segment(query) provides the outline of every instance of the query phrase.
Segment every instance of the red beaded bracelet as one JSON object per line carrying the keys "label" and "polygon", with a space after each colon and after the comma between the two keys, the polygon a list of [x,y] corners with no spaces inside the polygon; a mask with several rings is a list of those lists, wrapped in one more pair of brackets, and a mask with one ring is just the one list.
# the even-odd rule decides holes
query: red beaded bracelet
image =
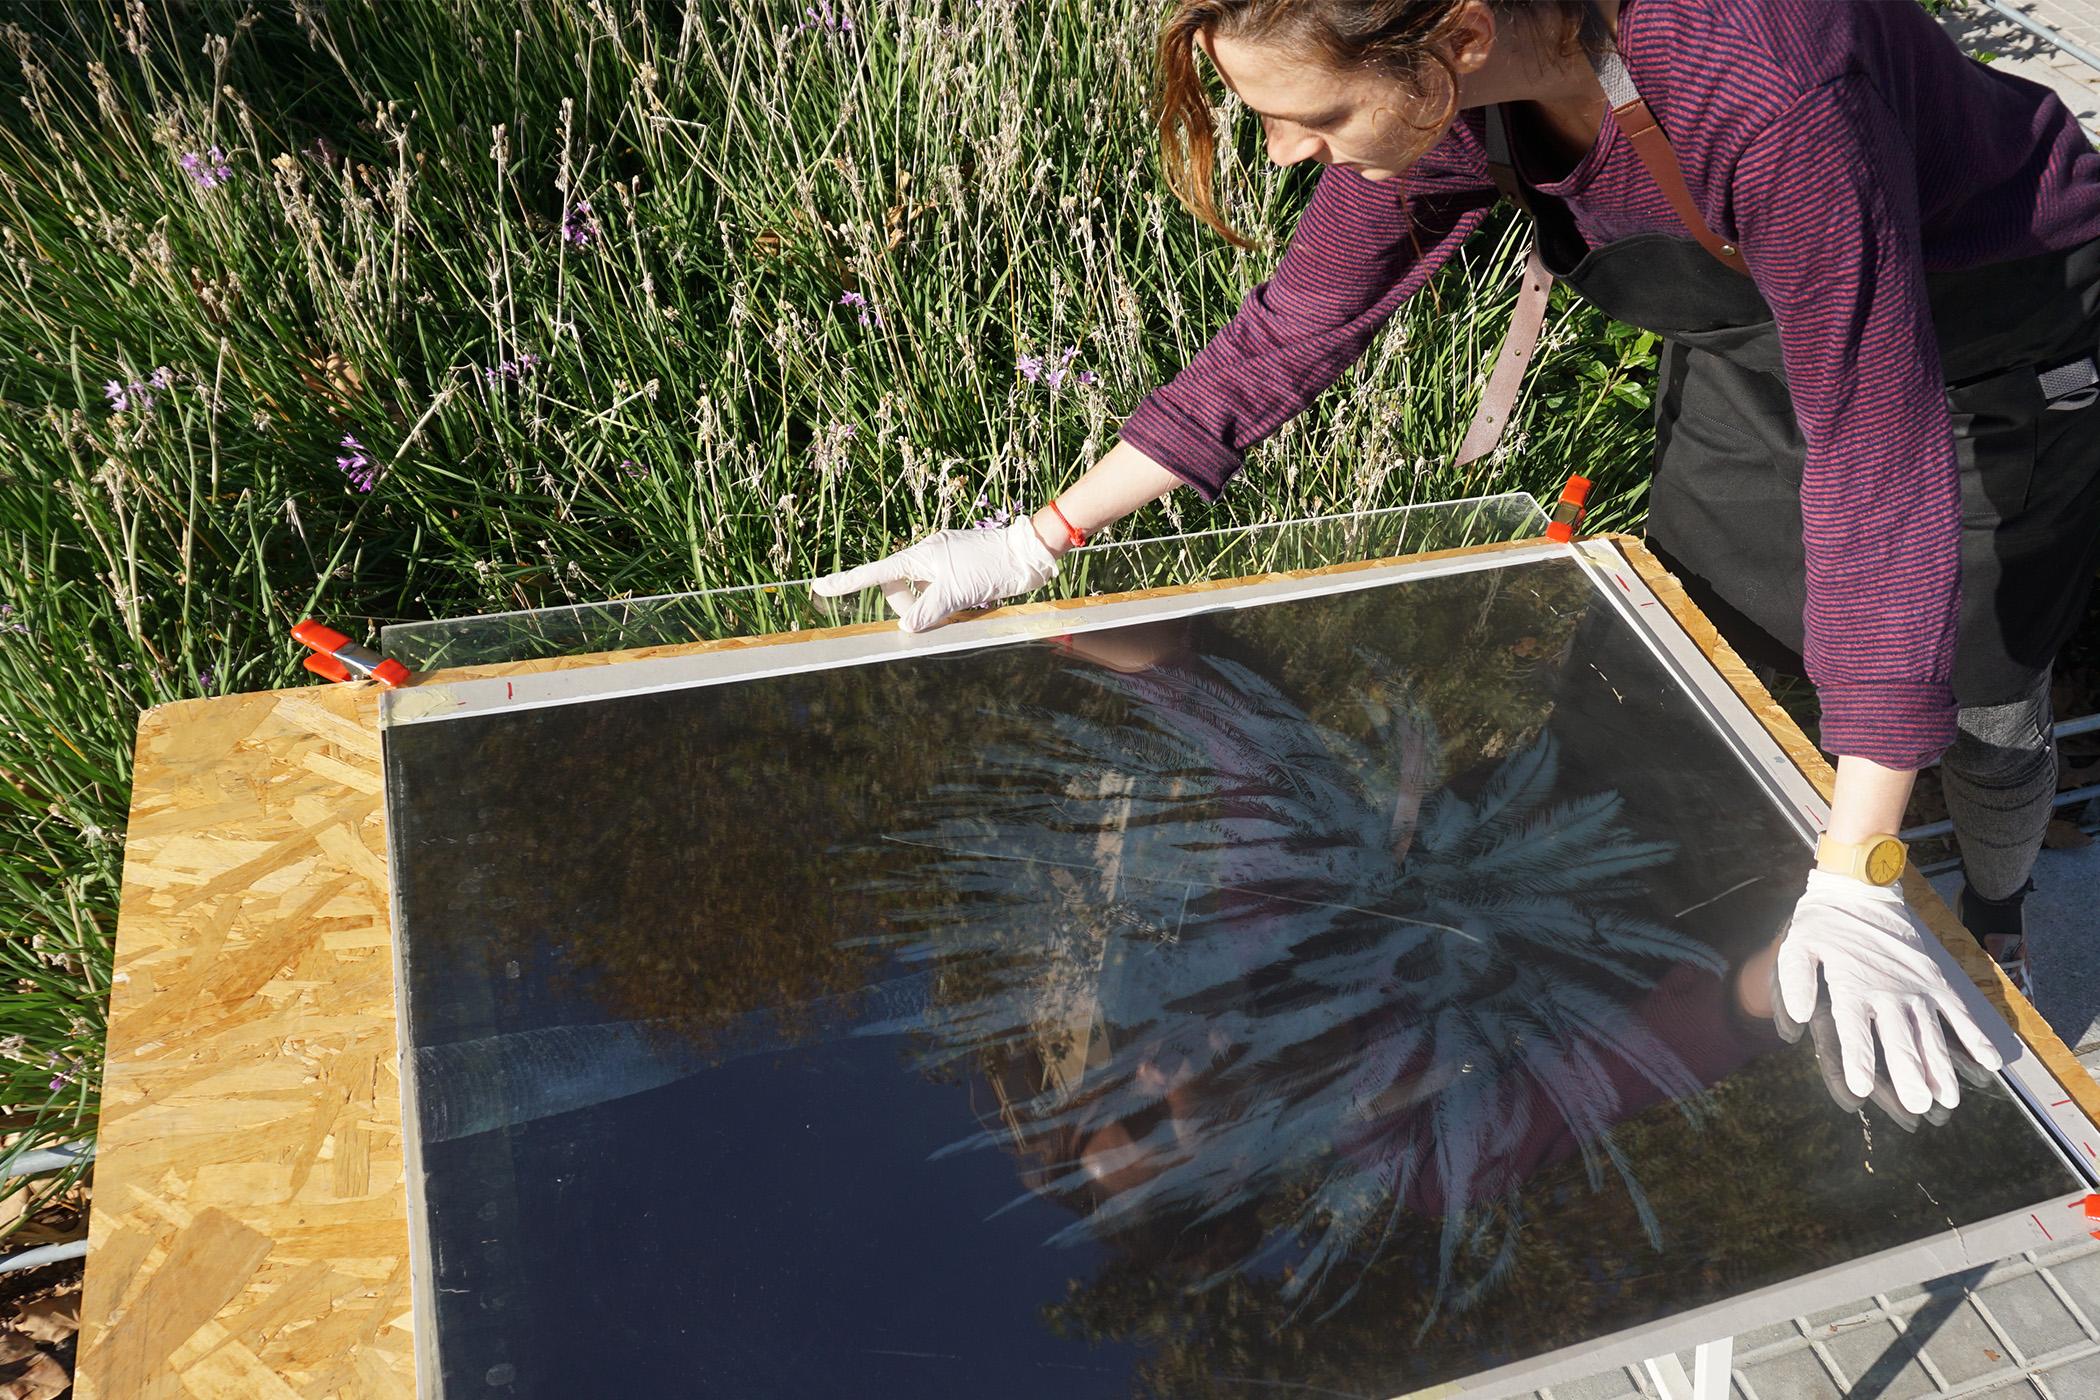
{"label": "red beaded bracelet", "polygon": [[1086,534],[1072,524],[1059,507],[1055,499],[1048,504],[1051,510],[1065,526],[1069,534],[1069,546],[1076,548],[1083,544],[1086,539]]}

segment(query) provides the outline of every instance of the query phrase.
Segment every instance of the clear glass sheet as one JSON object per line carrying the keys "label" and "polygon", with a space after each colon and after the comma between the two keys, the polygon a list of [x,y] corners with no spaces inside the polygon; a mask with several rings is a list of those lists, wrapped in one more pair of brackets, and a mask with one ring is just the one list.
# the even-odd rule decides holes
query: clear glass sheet
{"label": "clear glass sheet", "polygon": [[[1069,553],[1056,581],[1030,598],[1082,597],[1487,544],[1538,536],[1547,520],[1531,495],[1510,494],[1087,546]],[[394,625],[383,629],[380,649],[413,671],[619,650],[884,620],[894,615],[877,589],[834,600],[813,596],[806,580],[791,580],[673,595]]]}
{"label": "clear glass sheet", "polygon": [[1837,1102],[1807,1036],[1789,1044],[1763,1015],[1771,958],[1808,857],[1796,827],[1577,562],[1565,556],[1035,641],[388,728],[385,765],[421,1190],[436,1363],[444,1394],[1120,1396],[1392,1395],[1471,1376],[2062,1196],[2080,1184],[1997,1080],[1976,1072],[1951,1115]]}

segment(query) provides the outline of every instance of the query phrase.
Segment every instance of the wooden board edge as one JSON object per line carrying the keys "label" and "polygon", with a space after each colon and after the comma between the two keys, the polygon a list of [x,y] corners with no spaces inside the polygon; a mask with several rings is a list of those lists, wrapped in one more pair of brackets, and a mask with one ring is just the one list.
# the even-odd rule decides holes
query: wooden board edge
{"label": "wooden board edge", "polygon": [[[2087,1117],[2100,1124],[2100,1085],[1956,917],[1915,865],[1906,868],[1902,886],[1906,901]],[[1639,575],[1807,779],[1827,801],[1834,782],[1834,768],[1693,603],[1680,584],[1634,536],[1616,533],[1602,536],[1620,548]]]}
{"label": "wooden board edge", "polygon": [[[670,658],[818,640],[839,639],[897,630],[896,619],[870,622],[514,661],[461,666],[417,673],[416,686],[551,672],[639,660]],[[954,621],[1033,616],[1084,609],[1099,605],[1184,596],[1246,585],[1349,573],[1398,564],[1430,563],[1453,558],[1481,556],[1540,545],[1543,537],[1532,537],[1296,569],[1262,573],[1077,598],[1041,600],[957,613]]]}

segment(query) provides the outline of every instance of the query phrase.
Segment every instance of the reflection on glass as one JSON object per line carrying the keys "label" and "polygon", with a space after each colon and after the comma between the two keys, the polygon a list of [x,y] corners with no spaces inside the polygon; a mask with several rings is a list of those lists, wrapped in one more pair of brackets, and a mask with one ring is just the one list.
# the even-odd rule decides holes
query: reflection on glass
{"label": "reflection on glass", "polygon": [[[1217,529],[1179,535],[1096,542],[1067,554],[1054,582],[1019,602],[1110,594],[1538,538],[1547,520],[1528,493],[1509,494]],[[815,596],[805,580],[765,579],[676,594],[395,624],[384,629],[380,649],[415,671],[657,646],[887,620],[895,616],[879,589],[829,599]]]}
{"label": "reflection on glass", "polygon": [[1556,560],[1022,644],[387,731],[387,756],[443,1373],[466,1394],[499,1367],[517,1394],[566,1394],[611,1380],[555,1340],[595,1326],[614,1329],[620,1393],[1210,1396],[1275,1390],[1387,1396],[1583,1341],[2073,1190],[2069,1177],[1996,1082],[1978,1077],[1956,1112],[1927,1121],[1832,1103],[1808,1036],[1790,1044],[1770,1022],[1770,958],[1807,861],[1798,836],[1572,563]]}

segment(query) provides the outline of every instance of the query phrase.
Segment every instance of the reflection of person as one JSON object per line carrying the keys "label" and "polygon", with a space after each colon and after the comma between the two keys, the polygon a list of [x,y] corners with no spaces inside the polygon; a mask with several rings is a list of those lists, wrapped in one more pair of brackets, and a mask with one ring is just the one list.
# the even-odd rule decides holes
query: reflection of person
{"label": "reflection of person", "polygon": [[[1321,1283],[1373,1260],[1401,1207],[1439,1223],[1437,1297],[1460,1307],[1494,1276],[1461,1282],[1458,1257],[1488,1230],[1505,1256],[1514,1250],[1522,1187],[1549,1164],[1579,1155],[1596,1183],[1615,1172],[1660,1249],[1663,1228],[1612,1128],[1659,1101],[1699,1120],[1706,1087],[1779,1044],[1761,998],[1774,949],[1754,946],[1736,969],[1711,941],[1647,916],[1657,892],[1634,877],[1670,865],[1676,846],[1632,831],[1622,799],[1575,777],[1550,724],[1506,756],[1446,775],[1434,729],[1391,660],[1361,645],[1331,693],[1361,707],[1323,724],[1254,667],[1196,644],[1193,624],[1178,621],[1059,639],[1080,665],[1065,673],[1111,703],[1071,703],[1029,716],[1033,741],[988,740],[924,801],[917,828],[891,839],[944,856],[901,877],[884,938],[899,956],[936,964],[958,990],[929,1007],[923,1027],[941,1059],[990,1057],[1003,1111],[976,1146],[1012,1132],[1032,1161],[1028,1186],[1080,1208],[1072,1239],[1209,1221],[1201,1272],[1216,1278],[1272,1260],[1291,1265],[1287,1297],[1336,1307],[1354,1290]],[[1015,1047],[1033,1045],[1040,1061],[1016,1067]]]}
{"label": "reflection of person", "polygon": [[1327,165],[1279,267],[1199,356],[1129,416],[1119,444],[1059,498],[1003,532],[950,531],[818,583],[829,594],[881,582],[911,630],[1043,584],[1083,535],[1183,483],[1214,498],[1250,447],[1307,406],[1484,219],[1500,189],[1537,216],[1541,261],[1615,316],[1666,336],[1650,535],[1747,648],[1759,629],[1800,653],[1823,701],[1823,741],[1839,758],[1827,849],[1800,898],[1782,966],[1785,994],[1805,1019],[1819,983],[1828,990],[1858,1092],[1879,1053],[1908,1106],[1957,1096],[1941,1018],[1987,1064],[1999,1058],[1926,949],[1931,935],[1877,875],[1919,767],[1940,755],[1967,874],[1962,913],[2018,969],[2019,906],[2054,788],[2047,705],[2050,661],[2081,615],[2100,546],[2095,347],[2100,324],[2100,165],[2065,106],[2042,88],[1969,62],[1914,4],[1601,0],[1596,6],[1504,0],[1182,0],[1160,41],[1168,181],[1194,212],[1239,244],[1212,206],[1213,135],[1196,50],[1265,122],[1271,159]]}

